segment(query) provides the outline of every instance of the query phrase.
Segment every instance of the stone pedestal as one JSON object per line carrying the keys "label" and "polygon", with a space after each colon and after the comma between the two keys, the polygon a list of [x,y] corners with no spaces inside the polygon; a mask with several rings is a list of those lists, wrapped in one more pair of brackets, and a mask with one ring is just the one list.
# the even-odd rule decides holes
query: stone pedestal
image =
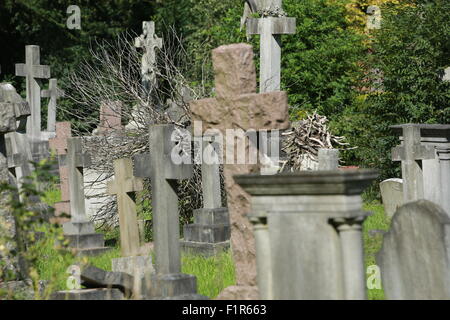
{"label": "stone pedestal", "polygon": [[227,208],[218,208],[216,209],[200,209],[194,210],[194,223],[189,225],[184,225],[184,238],[181,242],[181,248],[184,252],[202,255],[208,257],[213,256],[229,248],[230,230],[229,217]]}
{"label": "stone pedestal", "polygon": [[235,181],[251,196],[251,213],[249,217],[254,226],[257,255],[258,286],[261,299],[366,299],[362,233],[361,226],[367,214],[362,211],[361,193],[377,176],[377,172],[370,170],[349,170],[347,171],[313,171],[293,173],[285,173],[272,176],[250,175],[234,176]]}
{"label": "stone pedestal", "polygon": [[53,294],[50,299],[53,300],[124,300],[123,293],[118,289],[114,289],[102,288],[100,289],[87,289],[71,290],[59,291]]}
{"label": "stone pedestal", "polygon": [[104,242],[104,238],[103,234],[99,234],[95,233],[95,229],[93,223],[89,221],[85,222],[67,222],[63,224],[63,230],[65,237],[69,243],[69,247],[76,249],[78,256],[90,256],[99,255],[105,253],[112,248],[105,247]]}
{"label": "stone pedestal", "polygon": [[149,296],[153,300],[157,300],[161,299],[168,300],[207,300],[208,298],[204,296],[199,295],[195,293],[197,287],[196,280],[196,276],[178,273],[176,274],[154,275],[151,278],[151,287],[149,292]]}

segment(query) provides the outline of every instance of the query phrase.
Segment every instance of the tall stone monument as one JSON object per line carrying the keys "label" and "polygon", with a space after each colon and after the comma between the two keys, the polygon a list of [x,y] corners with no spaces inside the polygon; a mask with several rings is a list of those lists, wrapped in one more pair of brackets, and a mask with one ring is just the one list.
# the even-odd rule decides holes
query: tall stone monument
{"label": "tall stone monument", "polygon": [[[218,130],[223,135],[230,132],[285,129],[289,128],[287,94],[280,91],[256,94],[256,73],[253,61],[253,51],[251,46],[246,44],[234,44],[213,49],[212,57],[215,74],[216,98],[191,101],[190,106],[193,120],[201,123],[201,133],[195,132],[196,123],[194,121],[194,135],[199,136],[210,131]],[[235,160],[236,150],[240,150],[250,155],[255,153],[256,145],[250,141],[248,136],[243,135],[234,139],[226,139],[225,147],[225,154],[233,155],[224,163],[224,173],[231,224],[231,244],[235,266],[237,286],[226,288],[220,296],[224,298],[245,299],[257,298],[256,279],[256,269],[254,239],[250,223],[244,216],[249,210],[249,197],[233,179],[234,175],[260,171],[262,166],[260,162],[261,154],[255,162],[247,160],[240,164]],[[238,158],[243,155],[237,154]]]}

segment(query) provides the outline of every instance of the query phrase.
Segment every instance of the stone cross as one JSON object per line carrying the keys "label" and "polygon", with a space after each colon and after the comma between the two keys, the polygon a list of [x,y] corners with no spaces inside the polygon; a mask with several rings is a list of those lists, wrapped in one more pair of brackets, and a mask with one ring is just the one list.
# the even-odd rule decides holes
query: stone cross
{"label": "stone cross", "polygon": [[64,90],[61,90],[57,85],[57,79],[50,79],[49,84],[49,89],[41,91],[42,97],[50,98],[48,106],[47,130],[49,132],[56,132],[56,117],[57,99],[58,99],[64,96]]}
{"label": "stone cross", "polygon": [[421,135],[419,126],[412,125],[402,125],[403,131],[403,145],[392,148],[392,161],[402,161],[402,176],[404,180],[403,192],[404,196],[404,202],[406,202],[424,199],[424,186],[422,162],[424,160],[435,158],[435,152],[432,148],[421,145]]}
{"label": "stone cross", "polygon": [[151,147],[151,151],[150,155],[139,155],[134,157],[134,175],[138,177],[151,179],[152,191],[153,224],[155,247],[155,269],[158,274],[181,273],[181,267],[179,237],[180,232],[177,189],[176,182],[179,180],[192,178],[192,165],[175,165],[170,158],[172,149],[175,145],[171,138],[171,134],[175,129],[175,125],[154,125],[150,127],[150,137],[149,144]]}
{"label": "stone cross", "polygon": [[178,204],[177,185],[178,180],[191,178],[193,173],[192,164],[177,164],[173,162],[172,152],[177,150],[177,143],[172,136],[176,130],[174,125],[151,125],[149,135],[149,143],[151,150],[150,154],[138,155],[134,157],[134,176],[151,179],[153,216],[153,226],[155,257],[155,266],[156,274],[152,276],[150,291],[147,295],[154,297],[180,296],[180,299],[198,299],[199,297],[196,293],[196,277],[181,273],[180,243],[179,239],[180,233]]}
{"label": "stone cross", "polygon": [[82,142],[81,138],[76,137],[67,139],[67,156],[66,158],[68,169],[69,190],[70,196],[70,203],[71,223],[81,223],[88,222],[88,218],[86,214],[85,203],[84,186],[83,169],[90,165],[91,157],[82,151]]}
{"label": "stone cross", "polygon": [[152,21],[143,21],[143,34],[135,39],[135,48],[142,48],[144,51],[141,67],[142,83],[144,88],[148,93],[152,87],[156,85],[156,76],[155,72],[156,66],[156,55],[155,48],[162,49],[162,38],[158,38],[155,32],[155,23]]}
{"label": "stone cross", "polygon": [[133,164],[131,159],[125,158],[123,159],[118,159],[114,161],[114,172],[115,180],[108,182],[107,190],[109,194],[117,196],[117,205],[119,218],[120,230],[121,253],[122,257],[136,256],[139,255],[140,243],[139,232],[135,199],[135,192],[143,190],[143,180],[133,176]]}
{"label": "stone cross", "polygon": [[[261,36],[260,43],[260,92],[280,91],[281,71],[281,34],[294,34],[296,31],[296,19],[283,16],[266,16],[268,17],[256,18],[251,18],[247,19],[246,28],[248,36],[257,34]],[[282,13],[282,0],[272,0],[271,3],[265,4],[269,6],[261,9],[271,9],[268,11],[275,11],[277,7]]]}
{"label": "stone cross", "polygon": [[64,212],[70,215],[70,198],[68,176],[68,168],[66,162],[67,148],[67,139],[71,138],[71,122],[56,122],[56,137],[49,140],[49,145],[50,149],[54,151],[58,157],[59,169],[60,182],[61,198],[60,202],[55,203],[55,215],[57,216]]}
{"label": "stone cross", "polygon": [[[287,96],[285,92],[272,92],[256,94],[256,73],[253,61],[253,51],[251,46],[246,44],[234,44],[214,49],[212,53],[213,64],[215,72],[216,98],[192,101],[190,105],[193,121],[202,121],[202,129],[203,133],[213,129],[219,130],[223,134],[233,129],[238,130],[268,130],[287,129],[289,126]],[[239,291],[237,298],[250,295],[255,298],[256,273],[254,240],[250,224],[243,214],[249,213],[249,196],[234,182],[233,175],[259,171],[261,167],[257,161],[254,165],[250,163],[236,164],[232,163],[224,163],[224,172],[231,223],[231,242],[236,270],[236,277],[238,288],[229,289],[225,292],[235,289]],[[233,142],[228,139],[224,146],[227,152],[236,148]],[[250,151],[256,147],[247,141],[245,145],[245,152]],[[195,122],[194,125],[194,135],[199,136],[195,131]]]}
{"label": "stone cross", "polygon": [[26,60],[25,64],[16,64],[15,69],[16,76],[26,77],[26,81],[27,101],[30,105],[31,113],[30,121],[27,122],[27,134],[32,142],[41,140],[41,93],[40,84],[37,79],[46,79],[50,78],[50,67],[45,65],[40,65],[40,50],[39,46],[33,45],[28,45],[26,48]]}

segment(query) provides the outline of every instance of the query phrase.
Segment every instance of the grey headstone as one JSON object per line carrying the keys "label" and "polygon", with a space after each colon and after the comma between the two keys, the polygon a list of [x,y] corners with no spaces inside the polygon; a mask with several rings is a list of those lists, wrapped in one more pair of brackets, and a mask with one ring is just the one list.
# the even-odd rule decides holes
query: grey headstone
{"label": "grey headstone", "polygon": [[382,283],[386,298],[391,299],[409,300],[450,299],[450,268],[449,264],[450,242],[450,220],[446,213],[438,206],[427,200],[421,200],[408,203],[398,209],[393,218],[389,232],[384,237],[383,246],[377,257],[377,262],[381,269]]}
{"label": "grey headstone", "polygon": [[404,202],[403,197],[403,180],[396,178],[392,178],[382,181],[380,184],[380,190],[385,213],[388,217],[392,218],[395,212],[399,207],[403,205]]}
{"label": "grey headstone", "polygon": [[133,288],[134,281],[133,276],[126,273],[120,272],[109,272],[99,268],[92,266],[87,266],[81,270],[81,284],[89,288],[118,288],[127,298],[131,295]]}

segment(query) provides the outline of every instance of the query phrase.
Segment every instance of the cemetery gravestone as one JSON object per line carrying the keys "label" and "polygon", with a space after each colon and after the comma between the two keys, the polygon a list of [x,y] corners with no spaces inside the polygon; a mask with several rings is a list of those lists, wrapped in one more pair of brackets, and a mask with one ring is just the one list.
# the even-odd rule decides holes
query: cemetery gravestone
{"label": "cemetery gravestone", "polygon": [[364,263],[362,224],[367,214],[362,209],[361,193],[377,176],[376,171],[368,170],[339,171],[302,171],[294,173],[285,173],[269,176],[251,174],[235,176],[235,180],[251,197],[251,214],[247,215],[254,225],[257,253],[259,291],[262,299],[297,299],[301,300],[330,299],[366,299],[366,279]]}
{"label": "cemetery gravestone", "polygon": [[16,64],[16,76],[26,77],[27,103],[28,101],[31,111],[31,116],[29,121],[27,121],[27,126],[26,131],[32,147],[33,158],[36,162],[48,155],[48,146],[43,140],[43,136],[41,132],[41,91],[38,79],[46,79],[50,78],[50,67],[45,65],[40,65],[40,50],[39,46],[29,45],[26,48],[26,64]]}
{"label": "cemetery gravestone", "polygon": [[[0,182],[8,184],[15,184],[11,180],[8,165],[8,156],[6,142],[6,134],[11,133],[18,129],[18,125],[22,124],[30,113],[30,109],[28,103],[24,103],[21,99],[17,100],[17,94],[14,88],[11,84],[1,84],[0,89],[0,178]],[[6,246],[19,251],[24,250],[24,243],[21,237],[20,231],[16,227],[16,218],[9,209],[8,204],[10,195],[8,191],[4,191],[0,193],[0,227],[4,236],[13,239],[13,243],[7,243]],[[21,259],[19,255],[15,257],[1,257],[5,263],[2,267],[3,271],[12,271],[19,278],[27,278],[28,272],[26,262]]]}
{"label": "cemetery gravestone", "polygon": [[186,164],[174,164],[171,157],[172,151],[178,147],[171,137],[175,129],[175,125],[150,125],[149,136],[150,154],[138,155],[134,157],[134,177],[151,178],[153,218],[153,227],[155,258],[155,268],[156,274],[152,275],[148,295],[153,298],[190,299],[202,299],[205,298],[196,294],[196,276],[181,274],[181,263],[179,233],[179,219],[177,185],[178,180],[192,178],[192,165]]}
{"label": "cemetery gravestone", "polygon": [[403,205],[397,210],[393,218],[389,232],[384,236],[382,248],[377,257],[377,262],[381,269],[382,283],[386,298],[396,300],[450,299],[450,273],[449,262],[450,244],[449,240],[450,220],[447,213],[443,211],[441,207],[427,200],[420,200]]}
{"label": "cemetery gravestone", "polygon": [[[393,130],[400,138],[402,145],[393,149],[393,160],[402,160],[402,175],[404,183],[404,194],[405,202],[422,199],[427,199],[441,206],[444,210],[450,214],[450,125],[440,124],[404,124],[406,125],[392,126]],[[414,140],[413,145],[408,148],[412,140],[410,131],[414,131]],[[415,163],[408,159],[422,159],[421,163]]]}
{"label": "cemetery gravestone", "polygon": [[152,21],[143,21],[143,34],[135,39],[135,48],[142,48],[144,51],[141,67],[142,83],[144,88],[148,93],[156,84],[156,75],[155,71],[156,65],[156,55],[155,48],[161,49],[163,44],[162,43],[162,39],[157,37],[155,33],[155,23]]}
{"label": "cemetery gravestone", "polygon": [[49,140],[50,149],[54,151],[58,157],[59,171],[60,180],[61,200],[60,202],[55,203],[55,214],[58,222],[68,222],[61,218],[60,217],[62,213],[70,214],[70,197],[68,177],[68,169],[66,161],[67,151],[67,141],[71,136],[71,122],[57,122],[56,125],[56,134],[55,138]]}
{"label": "cemetery gravestone", "polygon": [[64,91],[60,89],[57,85],[57,79],[50,79],[49,84],[49,90],[42,90],[42,97],[49,98],[48,110],[47,125],[47,132],[56,132],[56,118],[57,100],[64,96]]}
{"label": "cemetery gravestone", "polygon": [[403,183],[402,179],[394,178],[393,178],[382,181],[380,184],[380,190],[385,213],[389,218],[392,218],[396,210],[403,205]]}
{"label": "cemetery gravestone", "polygon": [[200,254],[207,257],[215,255],[224,250],[229,248],[230,229],[228,209],[222,207],[220,176],[218,149],[219,147],[214,141],[214,136],[204,136],[203,141],[201,170],[202,174],[202,182],[203,204],[204,208],[200,209],[194,210],[194,224],[184,225],[184,240],[181,241],[182,250],[196,254]]}
{"label": "cemetery gravestone", "polygon": [[[285,129],[289,128],[287,97],[286,92],[273,92],[256,94],[256,73],[253,61],[253,51],[251,46],[246,44],[234,44],[214,49],[212,54],[217,98],[205,99],[191,102],[190,105],[193,121],[202,121],[202,133],[212,130],[217,129],[223,134],[232,129],[239,130],[272,130]],[[226,289],[221,296],[238,299],[247,298],[256,298],[256,270],[254,240],[250,224],[244,216],[249,210],[249,198],[234,181],[233,175],[260,171],[261,164],[242,163],[236,164],[233,158],[231,163],[224,163],[224,170],[225,182],[227,193],[227,200],[231,223],[231,244],[236,271],[237,286]],[[237,144],[245,144],[245,152],[250,155],[256,147],[246,139],[242,140]],[[228,139],[224,146],[226,151],[235,154],[235,142]],[[197,136],[201,134],[193,133]]]}
{"label": "cemetery gravestone", "polygon": [[135,199],[135,192],[143,190],[143,180],[133,176],[133,165],[131,159],[118,159],[114,161],[114,169],[115,181],[108,181],[108,193],[117,196],[117,205],[119,217],[121,252],[122,258],[117,258],[112,260],[112,268],[113,272],[122,272],[134,277],[135,283],[133,287],[133,291],[136,298],[141,296],[141,289],[144,281],[148,274],[153,272],[152,260],[151,256],[141,256],[141,243],[144,241],[140,237]]}
{"label": "cemetery gravestone", "polygon": [[103,246],[104,242],[103,235],[95,233],[94,225],[88,218],[86,214],[85,205],[83,170],[84,167],[89,165],[90,161],[90,156],[82,152],[82,143],[81,138],[69,138],[67,141],[67,155],[66,159],[68,168],[68,174],[70,197],[70,205],[71,221],[63,224],[63,230],[66,237],[69,241],[70,247],[75,248],[80,255],[94,255],[103,253],[110,249]]}

